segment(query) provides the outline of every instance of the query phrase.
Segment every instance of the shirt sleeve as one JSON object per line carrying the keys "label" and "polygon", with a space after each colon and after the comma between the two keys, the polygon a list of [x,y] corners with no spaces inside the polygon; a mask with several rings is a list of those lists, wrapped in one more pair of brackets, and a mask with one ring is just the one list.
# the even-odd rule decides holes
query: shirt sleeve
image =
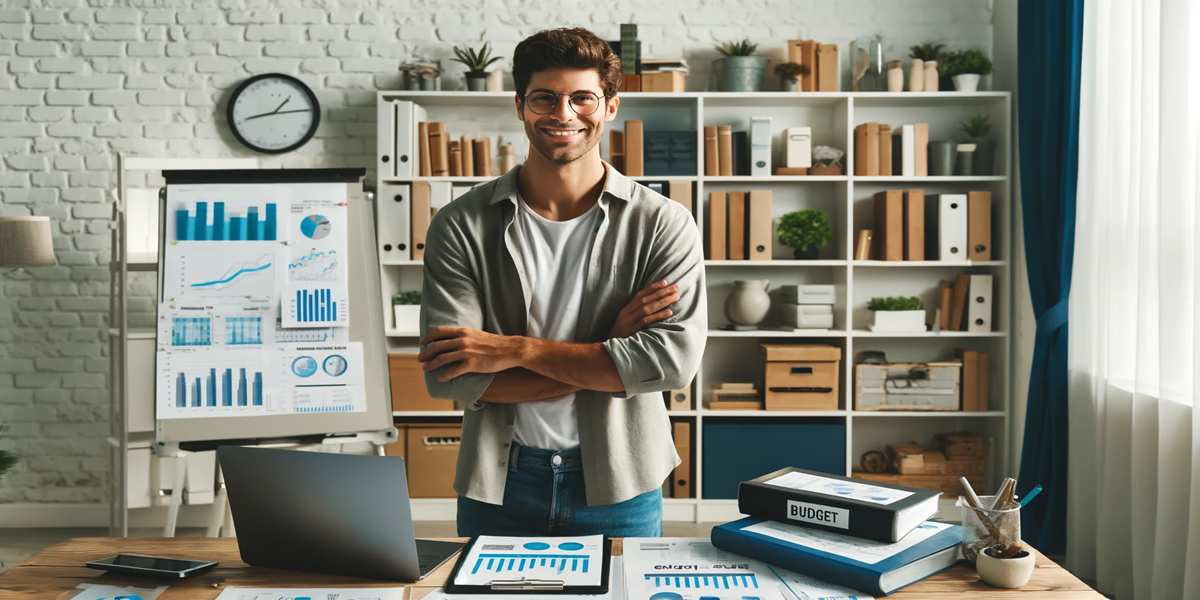
{"label": "shirt sleeve", "polygon": [[602,344],[615,364],[624,388],[623,392],[615,393],[614,397],[622,398],[634,395],[680,389],[690,384],[699,368],[707,338],[707,302],[702,248],[698,228],[693,220],[680,211],[652,243],[643,287],[660,280],[679,285],[680,299],[672,307],[672,317],[647,327],[631,337],[606,340]]}
{"label": "shirt sleeve", "polygon": [[[484,330],[485,320],[483,297],[470,262],[462,233],[444,212],[438,212],[428,228],[423,265],[423,278],[420,323],[420,332],[423,337],[436,327],[456,327]],[[494,380],[495,373],[466,373],[446,382],[440,382],[437,376],[453,365],[453,363],[425,373],[425,381],[428,392],[432,398],[465,402],[468,410],[480,410],[486,403],[479,400]]]}

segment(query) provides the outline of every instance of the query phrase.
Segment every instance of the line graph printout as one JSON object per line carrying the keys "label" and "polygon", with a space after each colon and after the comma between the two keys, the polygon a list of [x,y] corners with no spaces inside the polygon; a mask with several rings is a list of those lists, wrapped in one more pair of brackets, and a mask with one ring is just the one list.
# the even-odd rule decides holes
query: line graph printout
{"label": "line graph printout", "polygon": [[258,296],[279,296],[275,293],[280,275],[286,266],[287,252],[280,244],[273,242],[224,242],[220,245],[184,243],[168,248],[163,276],[164,286],[164,298],[181,300],[225,298],[230,300]]}
{"label": "line graph printout", "polygon": [[477,539],[458,574],[455,583],[461,585],[490,585],[493,581],[531,579],[562,581],[565,586],[595,586],[600,584],[603,555],[603,536],[540,538],[522,537],[481,536]]}
{"label": "line graph printout", "polygon": [[348,244],[348,210],[343,198],[310,197],[293,201],[289,205],[289,238],[294,242],[289,247],[286,282],[282,297],[283,315],[282,323],[285,328],[322,326],[343,327],[348,325],[348,303],[349,295],[346,259]]}

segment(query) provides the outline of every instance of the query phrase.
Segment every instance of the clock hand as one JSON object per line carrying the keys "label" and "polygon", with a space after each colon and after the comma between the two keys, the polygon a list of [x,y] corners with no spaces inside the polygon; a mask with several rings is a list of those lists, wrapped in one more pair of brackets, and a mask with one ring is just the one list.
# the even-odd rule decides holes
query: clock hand
{"label": "clock hand", "polygon": [[293,110],[274,112],[261,114],[248,117],[244,120],[246,121],[268,116],[287,114],[293,113],[306,112],[310,112],[312,109],[297,109]]}
{"label": "clock hand", "polygon": [[[264,113],[250,117],[246,120],[267,116],[274,114],[280,114],[280,109],[290,101],[290,96],[282,102],[276,109],[267,113]],[[284,111],[287,112],[295,112],[293,111]]]}
{"label": "clock hand", "polygon": [[284,100],[273,112],[278,113],[283,106],[289,101],[290,101],[290,96]]}

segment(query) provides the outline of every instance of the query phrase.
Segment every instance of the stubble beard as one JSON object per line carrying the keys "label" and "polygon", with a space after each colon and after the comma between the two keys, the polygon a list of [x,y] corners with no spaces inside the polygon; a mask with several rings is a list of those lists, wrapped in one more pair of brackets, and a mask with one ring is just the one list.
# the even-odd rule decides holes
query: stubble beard
{"label": "stubble beard", "polygon": [[[598,126],[583,126],[585,138],[581,142],[569,147],[559,147],[546,140],[538,124],[525,119],[524,125],[527,137],[536,151],[551,164],[564,165],[574,162],[587,155],[599,142],[602,135],[602,128]],[[545,123],[549,127],[556,127],[551,123]]]}

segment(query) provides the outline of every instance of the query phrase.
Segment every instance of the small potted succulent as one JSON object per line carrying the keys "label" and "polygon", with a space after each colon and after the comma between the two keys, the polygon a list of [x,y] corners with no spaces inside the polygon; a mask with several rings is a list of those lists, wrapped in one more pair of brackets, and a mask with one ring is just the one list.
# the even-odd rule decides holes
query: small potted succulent
{"label": "small potted succulent", "polygon": [[774,69],[775,74],[780,77],[780,90],[786,92],[797,92],[801,91],[800,82],[801,77],[809,74],[811,70],[809,66],[797,63],[789,62],[776,65]]}
{"label": "small potted succulent", "polygon": [[396,294],[393,298],[393,308],[395,321],[394,328],[398,331],[404,333],[418,332],[420,328],[421,291],[409,291]]}
{"label": "small potted succulent", "polygon": [[717,76],[718,91],[741,92],[761,92],[763,75],[768,61],[765,57],[753,55],[759,45],[751,43],[746,39],[739,42],[725,42],[715,48],[723,57],[713,62],[713,66]]}
{"label": "small potted succulent", "polygon": [[490,44],[486,42],[478,52],[470,47],[461,50],[457,45],[453,49],[456,56],[452,61],[459,62],[467,67],[466,79],[467,89],[471,91],[486,91],[488,74],[486,68],[497,61],[501,61],[503,57],[491,56]]}
{"label": "small potted succulent", "polygon": [[780,218],[777,228],[778,238],[781,243],[794,249],[794,257],[799,260],[816,260],[819,256],[819,249],[832,243],[832,230],[828,214],[819,210],[809,209],[787,213]]}
{"label": "small potted succulent", "polygon": [[968,122],[960,122],[960,129],[968,136],[967,143],[975,144],[976,148],[974,158],[972,171],[974,175],[992,175],[995,141],[987,137],[990,131],[989,115],[983,114],[977,114]]}
{"label": "small potted succulent", "polygon": [[874,317],[869,329],[874,332],[921,332],[926,331],[925,314],[921,297],[875,297],[870,300],[867,307]]}
{"label": "small potted succulent", "polygon": [[1019,588],[1029,583],[1035,564],[1035,558],[1032,552],[1019,542],[1014,542],[1009,544],[997,544],[985,549],[979,553],[976,562],[976,567],[982,581],[996,587],[1011,589]]}
{"label": "small potted succulent", "polygon": [[972,92],[977,91],[980,77],[992,73],[992,62],[978,49],[950,52],[943,56],[939,64],[939,69],[943,76],[952,78],[956,91],[963,92]]}
{"label": "small potted succulent", "polygon": [[436,89],[436,83],[441,72],[440,67],[437,63],[429,61],[419,61],[421,62],[403,63],[399,66],[399,70],[403,75],[405,89],[412,91],[431,91]]}

